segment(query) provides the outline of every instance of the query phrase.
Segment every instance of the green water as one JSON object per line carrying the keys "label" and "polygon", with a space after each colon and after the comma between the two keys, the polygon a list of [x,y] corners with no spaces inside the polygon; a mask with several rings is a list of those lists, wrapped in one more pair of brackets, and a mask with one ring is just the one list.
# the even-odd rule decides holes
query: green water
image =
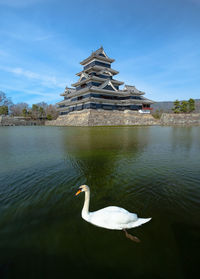
{"label": "green water", "polygon": [[[175,128],[168,127],[79,128],[36,127],[0,127],[0,278],[86,278],[152,278],[194,278],[199,269],[200,233],[200,127]],[[152,221],[142,226],[128,231],[142,240],[139,244],[127,239],[122,231],[114,231],[96,227],[84,221],[80,215],[84,199],[84,194],[74,197],[77,187],[82,184],[88,184],[91,189],[91,211],[110,205],[117,205],[137,214],[141,217],[152,217]]]}

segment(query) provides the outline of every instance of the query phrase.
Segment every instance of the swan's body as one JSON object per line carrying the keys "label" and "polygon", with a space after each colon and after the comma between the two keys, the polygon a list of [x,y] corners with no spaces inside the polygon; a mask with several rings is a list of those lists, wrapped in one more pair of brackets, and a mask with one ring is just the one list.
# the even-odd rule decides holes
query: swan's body
{"label": "swan's body", "polygon": [[138,218],[137,214],[133,213],[131,213],[128,211],[120,207],[114,206],[110,206],[93,212],[89,212],[90,193],[90,189],[87,185],[83,185],[81,186],[80,186],[78,191],[76,195],[83,191],[85,192],[85,200],[84,205],[82,211],[82,218],[88,222],[99,227],[102,227],[107,229],[118,230],[123,230],[132,228],[137,227],[151,220],[151,218]]}

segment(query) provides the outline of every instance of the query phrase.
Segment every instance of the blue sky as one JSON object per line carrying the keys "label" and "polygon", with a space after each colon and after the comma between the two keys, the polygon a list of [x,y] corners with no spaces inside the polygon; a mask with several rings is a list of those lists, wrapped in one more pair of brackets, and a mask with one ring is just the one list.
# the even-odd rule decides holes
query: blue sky
{"label": "blue sky", "polygon": [[79,62],[90,55],[91,51],[103,46],[107,54],[112,58],[116,59],[112,67],[120,72],[116,78],[134,86],[146,93],[146,97],[156,101],[163,101],[179,99],[200,98],[200,0],[104,0],[100,1],[92,0],[0,0],[0,90],[4,91],[15,103],[19,102],[36,103],[44,101],[52,104],[63,99],[58,95],[63,92],[66,85],[70,86],[78,78],[74,75],[82,69]]}

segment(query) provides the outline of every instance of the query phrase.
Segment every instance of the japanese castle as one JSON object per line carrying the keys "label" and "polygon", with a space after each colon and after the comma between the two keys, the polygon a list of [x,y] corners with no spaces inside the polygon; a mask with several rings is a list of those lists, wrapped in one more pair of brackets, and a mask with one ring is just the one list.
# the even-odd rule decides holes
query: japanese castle
{"label": "japanese castle", "polygon": [[102,46],[79,64],[83,65],[83,71],[76,74],[79,78],[79,79],[76,83],[72,84],[73,88],[66,87],[64,92],[60,96],[64,96],[64,100],[58,103],[57,104],[60,115],[64,115],[74,111],[78,111],[87,109],[104,110],[130,110],[137,111],[141,113],[149,113],[151,109],[150,105],[155,102],[148,99],[143,96],[145,93],[135,88],[135,86],[125,85],[123,89],[118,88],[125,83],[117,80],[113,77],[119,73],[119,72],[110,67],[115,60],[108,57]]}

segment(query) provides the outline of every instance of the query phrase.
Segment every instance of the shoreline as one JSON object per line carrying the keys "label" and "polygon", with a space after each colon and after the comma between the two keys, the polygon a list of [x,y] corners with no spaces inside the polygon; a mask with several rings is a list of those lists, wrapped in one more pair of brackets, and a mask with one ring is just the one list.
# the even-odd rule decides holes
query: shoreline
{"label": "shoreline", "polygon": [[18,117],[0,116],[0,127],[13,126],[43,126],[78,127],[119,127],[158,126],[178,126],[183,127],[188,126],[200,126],[200,113],[183,114],[163,113],[159,119],[155,119],[151,114],[141,114],[136,112],[128,111],[105,111],[85,110],[83,111],[73,112],[69,114],[64,116],[60,116],[55,120],[48,121],[34,120],[27,119]]}
{"label": "shoreline", "polygon": [[81,127],[85,127],[114,126],[200,126],[200,113],[183,114],[163,113],[159,119],[155,119],[151,114],[141,114],[137,112],[131,111],[112,111],[94,110],[90,110],[78,111],[69,113],[68,115],[60,116],[55,120],[45,122],[45,126],[58,126]]}

